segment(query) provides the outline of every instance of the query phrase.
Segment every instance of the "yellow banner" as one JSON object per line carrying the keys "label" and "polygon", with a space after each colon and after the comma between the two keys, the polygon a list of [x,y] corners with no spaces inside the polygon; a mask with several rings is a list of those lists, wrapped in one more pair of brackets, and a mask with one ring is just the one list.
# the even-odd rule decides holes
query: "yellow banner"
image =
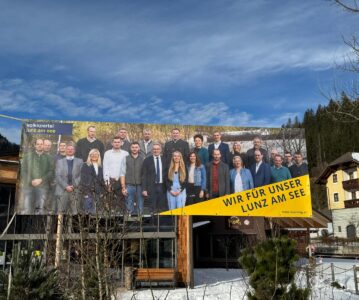
{"label": "yellow banner", "polygon": [[309,174],[303,176],[264,186],[220,197],[206,201],[176,209],[163,212],[159,215],[200,215],[223,216],[252,216],[275,217],[312,217],[312,211]]}

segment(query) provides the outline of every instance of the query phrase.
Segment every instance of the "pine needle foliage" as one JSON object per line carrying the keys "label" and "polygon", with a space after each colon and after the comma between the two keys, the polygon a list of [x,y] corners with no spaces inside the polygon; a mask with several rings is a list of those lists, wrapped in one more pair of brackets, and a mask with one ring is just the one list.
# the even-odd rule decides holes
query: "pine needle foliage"
{"label": "pine needle foliage", "polygon": [[282,300],[291,299],[308,299],[309,294],[309,290],[297,288],[294,283],[296,271],[295,263],[298,259],[296,248],[296,241],[286,237],[272,238],[264,241],[254,247],[244,249],[241,254],[239,261],[241,265],[250,276],[249,282],[254,291],[248,293],[248,298],[252,300],[261,300],[278,299]]}
{"label": "pine needle foliage", "polygon": [[[12,276],[11,280],[10,297],[11,300],[61,300],[66,299],[59,283],[58,273],[56,269],[47,267],[42,262],[42,256],[35,256],[33,250],[24,250],[20,251],[16,248],[13,253]],[[9,270],[1,272],[1,280],[3,287],[1,294],[0,299],[7,299],[9,278]]]}

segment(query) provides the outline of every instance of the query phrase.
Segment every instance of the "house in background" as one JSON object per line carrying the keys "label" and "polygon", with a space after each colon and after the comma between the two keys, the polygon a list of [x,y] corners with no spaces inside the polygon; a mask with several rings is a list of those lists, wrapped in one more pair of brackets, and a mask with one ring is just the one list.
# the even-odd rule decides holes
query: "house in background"
{"label": "house in background", "polygon": [[343,155],[328,165],[317,180],[316,183],[326,185],[328,206],[332,213],[333,229],[334,237],[354,239],[358,237],[359,233],[359,153],[353,152],[348,152]]}

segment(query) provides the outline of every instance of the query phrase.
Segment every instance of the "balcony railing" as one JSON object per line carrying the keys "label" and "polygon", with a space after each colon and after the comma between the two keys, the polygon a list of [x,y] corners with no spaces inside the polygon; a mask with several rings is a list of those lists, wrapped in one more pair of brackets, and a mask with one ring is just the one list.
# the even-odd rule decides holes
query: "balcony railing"
{"label": "balcony railing", "polygon": [[344,202],[345,208],[352,208],[359,207],[359,199],[353,199],[351,200],[345,200]]}
{"label": "balcony railing", "polygon": [[355,179],[347,180],[342,182],[343,188],[343,189],[348,191],[355,190],[359,189],[359,178],[357,178]]}

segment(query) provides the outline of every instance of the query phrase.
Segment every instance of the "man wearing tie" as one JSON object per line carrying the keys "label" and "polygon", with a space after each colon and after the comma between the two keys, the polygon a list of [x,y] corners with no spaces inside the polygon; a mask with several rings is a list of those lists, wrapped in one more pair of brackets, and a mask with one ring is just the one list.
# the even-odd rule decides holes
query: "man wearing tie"
{"label": "man wearing tie", "polygon": [[[263,186],[271,183],[271,168],[269,164],[263,161],[263,153],[258,149],[254,151],[254,155],[255,163],[250,166],[250,171],[252,174],[253,179],[255,188]],[[263,217],[253,217],[253,221],[254,221],[258,239],[263,241],[266,237],[265,226],[265,222]]]}
{"label": "man wearing tie", "polygon": [[151,205],[151,209],[154,213],[168,209],[167,204],[166,196],[165,179],[166,174],[165,167],[165,163],[163,158],[161,155],[162,148],[160,143],[153,143],[152,151],[152,155],[146,158],[143,163],[142,170],[142,195],[150,201]]}
{"label": "man wearing tie", "polygon": [[263,161],[263,155],[261,151],[256,149],[254,153],[255,163],[250,166],[250,171],[251,171],[254,183],[254,187],[260,187],[271,183],[271,169],[269,164]]}
{"label": "man wearing tie", "polygon": [[78,188],[80,183],[81,175],[81,168],[83,164],[82,159],[74,157],[75,153],[75,149],[74,144],[70,143],[66,145],[66,157],[61,159],[57,161],[55,173],[56,173],[56,187],[55,194],[58,200],[57,203],[57,213],[68,213],[74,215],[78,213],[78,207],[81,206],[79,193]]}

